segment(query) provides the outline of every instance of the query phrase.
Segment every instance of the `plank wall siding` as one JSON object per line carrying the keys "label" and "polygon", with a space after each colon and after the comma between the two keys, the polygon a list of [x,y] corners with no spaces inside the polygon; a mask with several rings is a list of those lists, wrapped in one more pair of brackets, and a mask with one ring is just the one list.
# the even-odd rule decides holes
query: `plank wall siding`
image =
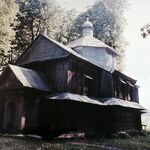
{"label": "plank wall siding", "polygon": [[32,63],[25,66],[25,67],[35,70],[40,74],[41,74],[41,77],[44,73],[43,79],[44,78],[47,83],[49,87],[51,87],[52,90],[56,92],[66,92],[68,88],[67,85],[68,72],[69,68],[69,63],[67,59],[63,59],[61,60],[56,61],[58,60],[56,60],[46,61],[42,63],[43,62]]}
{"label": "plank wall siding", "polygon": [[111,97],[112,95],[112,75],[108,72],[84,61],[79,61],[79,60],[72,57],[70,59],[70,63],[69,70],[72,71],[73,76],[72,77],[72,81],[70,87],[70,92],[74,92],[77,94],[83,94],[83,90],[84,82],[86,76],[90,78],[91,78],[91,91],[89,96],[96,97]]}
{"label": "plank wall siding", "polygon": [[13,90],[9,90],[11,91],[0,92],[0,131],[5,133],[15,133],[20,131],[21,127],[21,119],[23,111],[23,98],[24,92],[21,90],[17,90],[17,92]]}

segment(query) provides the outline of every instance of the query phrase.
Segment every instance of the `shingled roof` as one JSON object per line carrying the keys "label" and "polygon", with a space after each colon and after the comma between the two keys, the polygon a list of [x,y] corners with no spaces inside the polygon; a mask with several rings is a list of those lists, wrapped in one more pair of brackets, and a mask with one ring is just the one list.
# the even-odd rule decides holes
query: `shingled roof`
{"label": "shingled roof", "polygon": [[44,91],[50,91],[49,87],[47,85],[41,77],[37,72],[30,69],[28,69],[20,67],[13,65],[9,65],[10,68],[13,72],[17,78],[21,83],[24,87],[32,88]]}
{"label": "shingled roof", "polygon": [[134,102],[126,101],[121,99],[115,98],[103,98],[97,99],[99,98],[93,98],[81,95],[70,93],[57,93],[53,94],[45,97],[48,99],[63,100],[68,100],[82,102],[86,103],[99,105],[104,106],[119,106],[124,107],[137,109],[142,110],[146,109],[145,108],[139,104]]}
{"label": "shingled roof", "polygon": [[49,99],[62,100],[68,100],[82,102],[87,103],[100,105],[104,105],[104,104],[95,99],[93,99],[89,97],[82,95],[75,94],[71,93],[57,93],[50,95],[49,95],[45,97]]}
{"label": "shingled roof", "polygon": [[117,52],[112,48],[103,42],[91,36],[85,36],[83,37],[82,37],[76,40],[69,43],[68,45],[70,48],[74,48],[82,46],[92,47],[103,48],[107,48],[107,50],[114,54],[118,55],[118,52]]}
{"label": "shingled roof", "polygon": [[[31,46],[35,47],[36,43],[41,42],[39,41],[43,39],[47,40],[51,45],[52,43],[59,47],[60,48],[64,51],[64,53],[63,55],[61,51],[61,54],[59,58],[66,57],[69,55],[71,55],[87,62],[103,69],[110,72],[111,72],[115,71],[110,69],[109,68],[98,65],[94,62],[90,60],[89,60],[78,53],[76,52],[68,46],[66,46],[55,40],[41,34],[38,35],[38,36],[29,47],[20,57],[16,62],[16,65],[24,65],[29,63],[38,62],[42,62],[48,60],[57,59],[55,58],[59,59],[56,57],[51,55],[51,51],[54,49],[48,49],[46,48],[48,47],[44,48],[44,51],[42,49],[42,53],[39,54],[42,54],[38,57],[37,55],[36,58],[37,59],[32,59],[31,57],[29,61],[22,62],[22,61],[28,54],[32,49],[30,49]],[[43,55],[44,55],[46,53],[46,56],[40,56]],[[41,49],[39,48],[39,46],[37,50]],[[47,52],[43,52],[45,51]]]}

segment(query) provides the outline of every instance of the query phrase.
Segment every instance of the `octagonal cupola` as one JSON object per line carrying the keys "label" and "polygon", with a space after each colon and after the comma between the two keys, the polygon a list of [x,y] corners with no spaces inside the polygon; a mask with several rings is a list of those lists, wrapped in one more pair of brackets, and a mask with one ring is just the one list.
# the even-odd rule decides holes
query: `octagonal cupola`
{"label": "octagonal cupola", "polygon": [[89,20],[89,17],[87,17],[85,22],[83,23],[82,28],[82,34],[83,38],[85,36],[93,36],[93,28],[94,30],[93,25]]}
{"label": "octagonal cupola", "polygon": [[93,37],[93,33],[94,27],[93,29],[93,25],[90,21],[88,16],[82,26],[82,37],[76,40],[69,43],[68,46],[81,55],[91,62],[100,67],[108,71],[112,71],[113,72],[116,68],[116,59],[118,55],[118,54],[114,49],[98,39],[97,39]]}

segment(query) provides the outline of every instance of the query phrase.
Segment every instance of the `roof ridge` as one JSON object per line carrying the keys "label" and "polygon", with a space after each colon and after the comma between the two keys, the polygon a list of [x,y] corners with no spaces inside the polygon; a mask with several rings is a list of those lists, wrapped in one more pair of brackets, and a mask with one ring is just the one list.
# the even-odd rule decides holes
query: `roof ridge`
{"label": "roof ridge", "polygon": [[118,55],[120,54],[113,48],[109,46],[109,45],[102,41],[94,37],[90,36],[84,36],[86,37],[82,37],[73,41],[69,43],[68,42],[68,46],[71,48],[74,48],[80,46],[84,46],[95,47],[99,47],[100,49],[100,47],[102,48],[105,47],[110,49],[108,50]]}
{"label": "roof ridge", "polygon": [[27,55],[25,54],[31,51],[29,51],[31,46],[36,42],[37,42],[43,38],[44,38],[51,42],[55,44],[62,49],[67,53],[76,57],[89,63],[102,69],[112,73],[114,70],[108,69],[109,68],[105,68],[101,65],[98,65],[93,62],[94,61],[89,60],[72,49],[70,47],[63,44],[49,37],[42,34],[39,34],[29,47],[29,48],[26,49],[19,58],[16,62],[15,64],[19,63],[19,62],[23,56],[24,59],[25,56],[23,55]]}

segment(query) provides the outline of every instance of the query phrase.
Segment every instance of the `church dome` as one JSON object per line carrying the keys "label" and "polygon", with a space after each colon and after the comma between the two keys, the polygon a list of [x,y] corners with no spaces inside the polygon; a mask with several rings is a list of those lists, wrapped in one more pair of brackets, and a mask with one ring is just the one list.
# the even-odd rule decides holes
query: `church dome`
{"label": "church dome", "polygon": [[96,65],[108,71],[114,72],[113,71],[115,70],[116,66],[116,59],[118,55],[118,53],[112,48],[103,42],[98,39],[94,38],[93,36],[93,32],[94,28],[92,23],[88,20],[90,19],[88,17],[84,23],[83,22],[82,29],[82,37],[76,40],[69,43],[68,46],[74,50],[82,56]]}
{"label": "church dome", "polygon": [[87,17],[85,22],[83,23],[82,28],[82,33],[83,37],[88,36],[93,36],[93,28],[94,30],[93,25],[89,20],[89,17]]}
{"label": "church dome", "polygon": [[83,23],[82,28],[87,28],[85,27],[93,28],[93,24],[90,22],[88,17],[87,17],[85,22]]}

